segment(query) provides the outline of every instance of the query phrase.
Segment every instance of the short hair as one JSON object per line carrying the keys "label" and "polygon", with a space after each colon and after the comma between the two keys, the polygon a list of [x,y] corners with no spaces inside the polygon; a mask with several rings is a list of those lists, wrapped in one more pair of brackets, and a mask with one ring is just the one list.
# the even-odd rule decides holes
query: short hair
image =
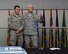
{"label": "short hair", "polygon": [[21,7],[19,5],[15,5],[14,8],[15,10],[17,6],[19,8]]}

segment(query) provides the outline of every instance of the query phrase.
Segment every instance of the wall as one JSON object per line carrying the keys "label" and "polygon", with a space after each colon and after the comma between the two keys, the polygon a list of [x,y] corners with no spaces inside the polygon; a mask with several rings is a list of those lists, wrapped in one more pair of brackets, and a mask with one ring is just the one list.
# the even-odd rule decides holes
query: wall
{"label": "wall", "polygon": [[[26,9],[28,4],[31,3],[34,5],[35,9],[43,9],[43,8],[48,9],[52,9],[50,8],[55,9],[57,8],[58,9],[68,9],[68,8],[67,4],[68,6],[67,0],[1,0],[0,3],[0,9],[4,9],[4,10],[0,10],[0,26],[2,29],[1,28],[0,31],[0,46],[4,46],[7,45],[7,35],[8,37],[7,33],[7,29],[4,29],[2,28],[7,28],[8,26],[8,20],[7,22],[8,18],[8,10],[5,10],[6,9],[10,9],[8,8],[13,9],[13,6],[16,4],[18,4],[25,9]],[[62,25],[63,11],[64,10],[58,10],[59,26],[60,28]],[[49,23],[50,17],[50,11],[48,10],[45,11],[46,19],[46,27],[49,27],[49,25],[50,21]],[[53,27],[55,27],[56,16],[55,13],[56,13],[54,9],[53,12],[52,11],[53,15]],[[68,23],[67,25],[68,21],[68,10],[64,11],[66,12],[65,19],[66,17],[66,25],[68,28]],[[47,28],[47,40],[48,42],[49,40],[49,31]],[[43,10],[40,10],[38,13],[38,15],[40,15],[42,11]],[[68,29],[67,31],[67,37],[68,35]],[[11,10],[11,14],[13,11],[14,10]],[[47,42],[47,46],[48,45],[50,44]],[[54,32],[54,36],[55,38],[55,34]],[[40,24],[39,24],[40,26],[42,25]],[[26,12],[26,11],[25,10],[25,12]],[[54,29],[54,31],[55,31],[55,30]],[[61,31],[60,32],[61,34]],[[41,37],[41,34],[40,35]]]}

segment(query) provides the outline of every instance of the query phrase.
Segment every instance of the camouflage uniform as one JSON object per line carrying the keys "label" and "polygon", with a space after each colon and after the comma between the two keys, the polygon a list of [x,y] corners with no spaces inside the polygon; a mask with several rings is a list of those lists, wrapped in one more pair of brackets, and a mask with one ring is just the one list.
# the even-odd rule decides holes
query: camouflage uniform
{"label": "camouflage uniform", "polygon": [[21,32],[17,34],[16,31],[16,30],[20,28],[21,30],[23,28],[23,22],[22,24],[23,20],[22,22],[22,16],[21,15],[15,16],[13,12],[9,17],[8,20],[8,26],[10,29],[10,43],[13,47],[14,46],[16,45],[16,41],[17,41],[17,45],[20,46],[24,45],[23,44],[23,32],[21,31]]}
{"label": "camouflage uniform", "polygon": [[38,40],[37,36],[36,23],[37,19],[39,22],[40,17],[35,14],[33,14],[30,16],[29,17],[29,13],[24,13],[23,15],[23,19],[25,23],[24,26],[24,31],[25,43],[26,43],[25,46],[26,47],[30,48],[29,47],[30,35],[32,40],[33,45],[33,49],[34,47],[37,48],[38,46]]}

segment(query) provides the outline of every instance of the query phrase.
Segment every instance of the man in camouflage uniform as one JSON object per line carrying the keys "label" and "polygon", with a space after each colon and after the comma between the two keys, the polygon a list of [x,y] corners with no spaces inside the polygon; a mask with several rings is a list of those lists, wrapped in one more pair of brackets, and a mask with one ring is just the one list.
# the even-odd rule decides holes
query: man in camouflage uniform
{"label": "man in camouflage uniform", "polygon": [[[40,21],[40,17],[37,15],[33,13],[33,6],[34,5],[30,4],[28,6],[28,12],[23,14],[23,19],[25,24],[24,25],[24,32],[25,42],[25,46],[26,48],[30,48],[30,46],[28,45],[32,44],[32,48],[37,48],[38,46],[38,40],[37,35],[36,22],[37,20]],[[29,42],[32,41],[32,43]],[[30,39],[31,36],[31,41]]]}
{"label": "man in camouflage uniform", "polygon": [[23,27],[22,23],[23,25],[22,21],[23,23],[22,18],[23,17],[19,14],[20,12],[20,6],[16,5],[14,7],[14,12],[9,16],[8,21],[8,26],[10,30],[10,45],[14,46],[18,45],[16,46],[22,46],[23,44],[23,32],[22,31]]}

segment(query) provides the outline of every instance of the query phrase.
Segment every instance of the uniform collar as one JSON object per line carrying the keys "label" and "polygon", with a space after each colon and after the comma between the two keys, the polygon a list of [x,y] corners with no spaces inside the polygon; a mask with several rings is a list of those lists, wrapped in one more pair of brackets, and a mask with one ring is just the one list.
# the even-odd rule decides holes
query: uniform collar
{"label": "uniform collar", "polygon": [[[26,14],[29,18],[29,14],[28,16],[29,12],[27,12]],[[33,17],[35,15],[32,13],[31,17]]]}
{"label": "uniform collar", "polygon": [[[17,17],[15,13],[13,12],[12,16],[13,15],[15,17]],[[18,17],[22,16],[20,15],[19,13]]]}

